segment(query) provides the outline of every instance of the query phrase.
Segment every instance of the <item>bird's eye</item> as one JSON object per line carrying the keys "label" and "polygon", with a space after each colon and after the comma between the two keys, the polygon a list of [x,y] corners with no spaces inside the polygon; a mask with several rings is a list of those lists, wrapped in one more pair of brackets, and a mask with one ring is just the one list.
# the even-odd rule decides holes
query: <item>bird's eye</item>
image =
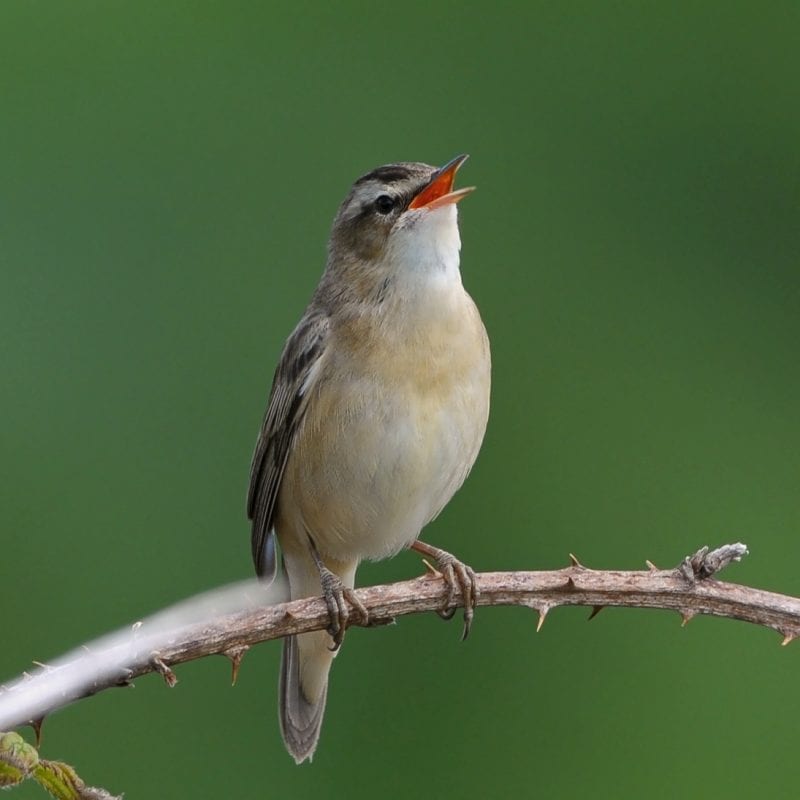
{"label": "bird's eye", "polygon": [[375,199],[375,207],[378,212],[382,214],[388,214],[394,209],[396,200],[394,198],[386,194],[382,194]]}

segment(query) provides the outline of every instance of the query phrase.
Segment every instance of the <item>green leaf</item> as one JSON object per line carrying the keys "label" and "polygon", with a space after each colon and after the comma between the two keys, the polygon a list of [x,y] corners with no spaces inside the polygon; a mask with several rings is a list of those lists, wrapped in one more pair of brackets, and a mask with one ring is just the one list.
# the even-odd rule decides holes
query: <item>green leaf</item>
{"label": "green leaf", "polygon": [[27,778],[33,769],[38,765],[39,759],[36,749],[15,732],[1,732],[0,737],[0,787],[7,787],[15,785]]}
{"label": "green leaf", "polygon": [[57,800],[119,800],[119,798],[110,794],[102,789],[94,787],[87,787],[71,766],[62,762],[41,760],[33,773],[33,778]]}

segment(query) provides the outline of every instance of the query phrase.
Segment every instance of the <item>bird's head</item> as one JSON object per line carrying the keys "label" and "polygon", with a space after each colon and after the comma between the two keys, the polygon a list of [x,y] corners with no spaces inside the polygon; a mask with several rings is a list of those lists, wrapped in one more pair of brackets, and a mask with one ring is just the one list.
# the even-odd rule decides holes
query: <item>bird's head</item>
{"label": "bird's head", "polygon": [[456,203],[472,191],[474,187],[453,190],[455,173],[468,157],[462,154],[439,168],[422,163],[402,162],[381,166],[359,178],[342,204],[334,220],[329,247],[328,269],[336,272],[338,264],[349,272],[355,264],[379,273],[401,269],[430,269],[440,262],[453,262],[457,268],[460,243],[457,225]]}

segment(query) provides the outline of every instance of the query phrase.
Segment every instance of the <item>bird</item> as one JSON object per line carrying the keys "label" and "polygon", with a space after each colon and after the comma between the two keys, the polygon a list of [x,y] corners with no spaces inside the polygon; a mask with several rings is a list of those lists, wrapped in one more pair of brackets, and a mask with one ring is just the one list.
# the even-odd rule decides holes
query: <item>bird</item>
{"label": "bird", "polygon": [[354,592],[356,569],[362,560],[381,560],[409,547],[434,561],[444,583],[441,616],[449,619],[455,611],[458,591],[465,609],[463,638],[468,635],[478,594],[475,572],[453,555],[418,539],[421,530],[440,513],[469,474],[482,444],[489,414],[491,361],[489,340],[477,306],[462,285],[457,204],[475,188],[453,189],[455,175],[468,156],[460,155],[439,168],[421,162],[396,162],[377,167],[357,179],[336,213],[330,233],[325,270],[301,319],[287,340],[279,360],[251,463],[247,508],[255,570],[263,581],[273,581],[278,570],[277,538],[292,600],[323,595],[330,618],[328,629],[284,638],[279,683],[279,722],[286,749],[298,764],[313,757],[318,741],[326,702],[329,670],[350,621],[369,624],[369,614]]}

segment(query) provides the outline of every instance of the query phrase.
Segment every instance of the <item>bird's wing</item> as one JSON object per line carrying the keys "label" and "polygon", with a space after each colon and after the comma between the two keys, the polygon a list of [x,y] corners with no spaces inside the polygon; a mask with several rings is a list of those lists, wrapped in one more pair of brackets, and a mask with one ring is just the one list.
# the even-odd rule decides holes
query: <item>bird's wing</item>
{"label": "bird's wing", "polygon": [[287,341],[274,377],[269,402],[256,445],[251,466],[247,508],[248,517],[252,522],[251,540],[253,557],[257,574],[266,580],[274,578],[276,570],[276,555],[273,529],[277,499],[287,460],[293,444],[294,437],[319,374],[319,365],[329,334],[329,319],[322,310],[309,309]]}

